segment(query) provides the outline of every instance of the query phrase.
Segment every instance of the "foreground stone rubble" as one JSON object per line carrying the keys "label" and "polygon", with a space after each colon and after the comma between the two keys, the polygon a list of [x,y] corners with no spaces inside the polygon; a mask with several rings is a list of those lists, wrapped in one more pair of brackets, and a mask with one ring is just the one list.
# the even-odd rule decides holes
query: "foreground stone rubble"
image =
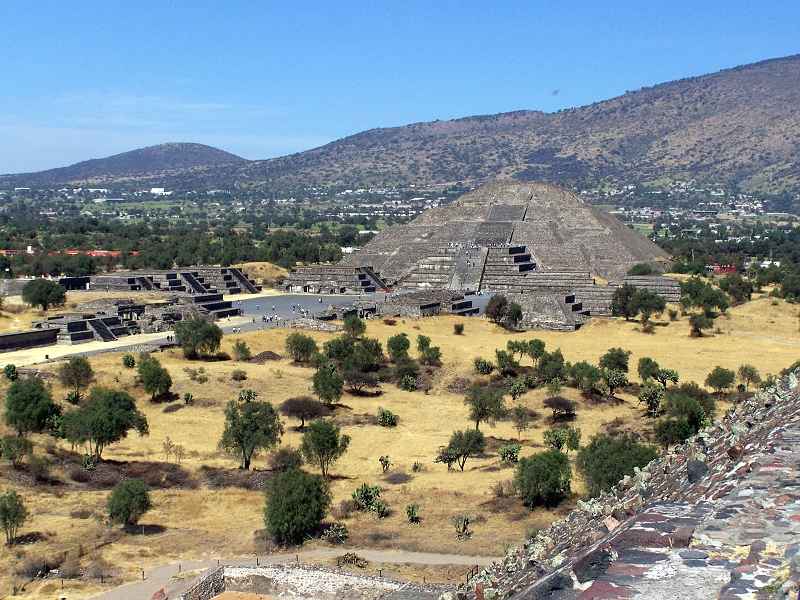
{"label": "foreground stone rubble", "polygon": [[800,390],[796,372],[727,412],[724,418],[617,484],[611,492],[585,503],[532,540],[482,572],[456,593],[442,594],[442,599],[568,599],[589,600],[629,598],[662,600],[772,598],[797,598],[797,585],[800,580]]}

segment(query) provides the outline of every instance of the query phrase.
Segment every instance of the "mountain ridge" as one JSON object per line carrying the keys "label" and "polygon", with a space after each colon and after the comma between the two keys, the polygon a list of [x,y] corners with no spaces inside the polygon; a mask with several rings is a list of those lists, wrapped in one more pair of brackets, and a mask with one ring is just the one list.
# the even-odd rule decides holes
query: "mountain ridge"
{"label": "mountain ridge", "polygon": [[[705,75],[659,84],[581,107],[551,113],[519,111],[366,130],[307,151],[273,159],[215,164],[202,164],[153,172],[127,173],[117,177],[117,182],[157,183],[175,187],[242,186],[274,191],[327,186],[369,187],[410,183],[438,185],[461,183],[477,186],[490,181],[540,181],[570,187],[597,186],[606,183],[642,183],[665,178],[702,180],[759,191],[800,190],[800,94],[800,54],[736,67]],[[96,181],[114,182],[113,176],[100,175]],[[0,177],[0,183],[14,179],[22,176]],[[30,174],[33,183],[39,174]]]}

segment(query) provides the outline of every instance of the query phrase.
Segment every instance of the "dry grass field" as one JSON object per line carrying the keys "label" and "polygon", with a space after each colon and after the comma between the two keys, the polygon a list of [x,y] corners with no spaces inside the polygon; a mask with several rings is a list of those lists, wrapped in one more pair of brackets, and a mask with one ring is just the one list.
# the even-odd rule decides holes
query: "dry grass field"
{"label": "dry grass field", "polygon": [[[763,375],[780,371],[800,357],[800,340],[796,306],[764,297],[734,308],[716,322],[723,333],[697,339],[690,338],[687,318],[671,323],[663,318],[654,335],[643,334],[635,322],[594,320],[575,333],[539,332],[512,334],[483,319],[436,318],[398,321],[394,326],[378,321],[368,322],[366,335],[385,342],[390,336],[405,331],[413,341],[421,332],[442,348],[444,365],[428,375],[430,391],[405,392],[383,383],[379,397],[358,397],[345,394],[333,416],[352,439],[348,452],[331,468],[333,504],[327,521],[345,522],[351,535],[346,546],[481,555],[500,555],[506,546],[520,544],[526,536],[566,513],[573,505],[569,503],[554,511],[528,511],[517,498],[496,498],[491,489],[496,483],[513,477],[513,469],[500,463],[496,447],[518,435],[509,422],[481,426],[490,443],[486,456],[470,459],[462,473],[433,462],[438,448],[446,443],[454,429],[471,428],[461,390],[467,382],[482,379],[474,373],[473,359],[478,356],[490,358],[511,339],[541,338],[550,350],[561,348],[567,360],[594,362],[612,346],[631,350],[632,381],[637,360],[645,355],[680,373],[681,380],[702,382],[716,364],[734,370],[744,363],[754,364]],[[287,398],[311,393],[312,369],[283,360],[259,364],[230,361],[187,361],[177,349],[157,355],[172,376],[178,397],[190,391],[195,403],[185,407],[181,401],[153,404],[137,383],[135,370],[123,368],[119,352],[91,358],[98,382],[130,391],[150,423],[150,436],[133,435],[103,451],[103,461],[88,481],[81,482],[80,456],[84,451],[44,436],[32,436],[36,455],[46,455],[53,463],[49,482],[34,484],[26,471],[14,471],[7,460],[0,463],[3,488],[21,492],[34,518],[20,530],[29,543],[0,549],[0,595],[27,580],[10,575],[14,567],[26,567],[33,575],[44,557],[68,556],[61,574],[85,574],[84,580],[66,580],[69,598],[88,597],[100,590],[99,574],[116,585],[140,577],[141,570],[185,558],[242,556],[271,551],[271,546],[255,533],[263,529],[261,485],[270,477],[267,454],[256,457],[252,474],[237,469],[237,462],[216,450],[223,427],[223,406],[239,394],[240,384],[230,379],[234,368],[248,372],[243,384],[276,406]],[[565,388],[564,394],[580,404],[574,426],[582,428],[584,442],[616,418],[620,428],[643,432],[653,425],[633,396],[621,393],[618,401],[587,401],[576,389]],[[109,490],[120,477],[139,476],[151,486],[154,508],[143,517],[144,530],[130,535],[106,523],[104,505]],[[380,521],[372,514],[341,514],[340,505],[363,482],[378,485],[391,514]],[[287,330],[276,329],[224,336],[222,349],[230,353],[235,340],[245,340],[255,354],[269,349],[283,355]],[[525,393],[518,402],[541,413],[543,418],[522,435],[523,456],[540,450],[548,412],[543,407],[544,391],[539,389]],[[24,598],[52,598],[61,588],[56,580],[36,580],[27,584]],[[472,539],[456,540],[451,519],[458,514],[471,515]],[[182,463],[167,462],[161,447],[167,437],[187,450]],[[389,409],[401,418],[397,428],[383,428],[374,423],[379,408]],[[281,443],[298,447],[301,434],[289,420]],[[406,523],[405,505],[419,502],[420,525]],[[208,382],[191,381],[185,369],[202,369]],[[385,476],[377,459],[387,454],[393,464]],[[53,397],[62,399],[67,391],[53,381]],[[310,333],[320,346],[334,334]],[[453,335],[453,324],[465,323],[464,336]],[[584,486],[575,477],[572,488],[580,495]],[[422,471],[411,472],[414,461],[422,464]],[[56,373],[58,363],[41,367]],[[442,581],[456,575],[438,572]]]}

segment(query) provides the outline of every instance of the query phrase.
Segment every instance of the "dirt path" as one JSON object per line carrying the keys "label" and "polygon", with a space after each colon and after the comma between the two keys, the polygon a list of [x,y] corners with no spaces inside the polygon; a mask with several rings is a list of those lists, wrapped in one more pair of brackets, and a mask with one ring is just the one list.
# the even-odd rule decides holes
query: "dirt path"
{"label": "dirt path", "polygon": [[[430,553],[384,551],[366,549],[350,550],[330,548],[289,554],[270,555],[261,557],[231,558],[216,560],[188,561],[163,565],[145,573],[146,580],[121,586],[93,597],[97,600],[127,600],[136,599],[149,600],[159,589],[164,589],[168,599],[173,600],[187,589],[209,569],[220,565],[253,566],[260,564],[295,561],[299,559],[322,558],[330,558],[342,555],[345,551],[352,551],[371,562],[382,563],[412,563],[430,565],[464,565],[465,569],[477,565],[483,566],[491,563],[499,557],[453,555]],[[203,573],[187,580],[176,578],[182,571],[193,571],[203,569]]]}

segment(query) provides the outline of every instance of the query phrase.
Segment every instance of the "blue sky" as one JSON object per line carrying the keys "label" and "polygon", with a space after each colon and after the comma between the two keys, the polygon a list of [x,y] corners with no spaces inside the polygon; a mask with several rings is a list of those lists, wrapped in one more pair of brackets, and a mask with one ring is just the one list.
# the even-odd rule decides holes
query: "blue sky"
{"label": "blue sky", "polygon": [[550,112],[603,100],[637,88],[800,52],[800,1],[586,1],[468,2],[449,1],[293,2],[114,1],[48,2],[0,0],[0,173],[42,170],[169,141],[200,142],[252,159],[267,158],[305,150],[366,129],[526,109]]}

